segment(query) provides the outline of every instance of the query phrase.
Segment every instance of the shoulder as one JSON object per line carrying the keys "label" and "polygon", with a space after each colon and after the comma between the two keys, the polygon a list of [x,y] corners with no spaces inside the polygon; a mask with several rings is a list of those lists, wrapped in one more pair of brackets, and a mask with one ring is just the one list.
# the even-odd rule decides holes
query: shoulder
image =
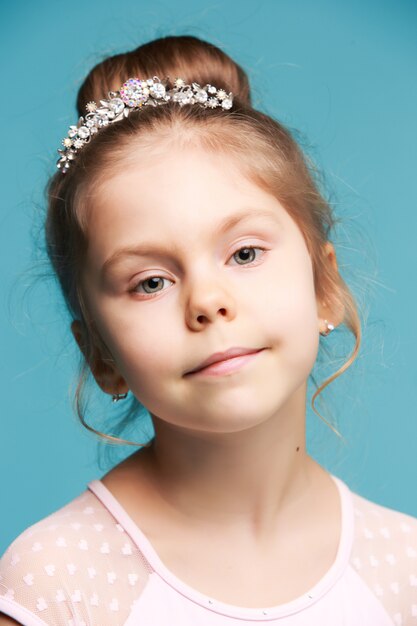
{"label": "shoulder", "polygon": [[417,518],[410,515],[374,502],[356,493],[351,492],[355,525],[351,564],[362,579],[372,590],[393,618],[395,623],[410,624],[417,618]]}
{"label": "shoulder", "polygon": [[[380,539],[387,543],[401,547],[408,545],[415,545],[417,540],[417,519],[409,514],[382,505],[366,498],[356,493],[351,492],[353,504],[356,528],[359,533],[370,542]],[[410,559],[417,557],[412,550],[408,550]]]}
{"label": "shoulder", "polygon": [[[130,604],[147,579],[145,562],[131,539],[110,513],[91,491],[87,490],[60,509],[24,530],[8,547],[0,560],[0,611],[21,621],[23,611],[34,619],[40,619],[49,624],[68,624],[77,617],[76,623],[112,623],[107,616],[108,611],[118,612],[123,605],[128,614]],[[99,621],[91,620],[91,613],[100,615]],[[27,621],[32,624],[39,622]]]}

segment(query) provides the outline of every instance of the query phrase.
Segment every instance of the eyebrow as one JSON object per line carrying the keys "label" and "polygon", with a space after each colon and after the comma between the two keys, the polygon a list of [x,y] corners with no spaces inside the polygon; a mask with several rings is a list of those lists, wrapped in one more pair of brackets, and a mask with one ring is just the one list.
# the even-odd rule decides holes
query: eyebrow
{"label": "eyebrow", "polygon": [[[166,256],[174,253],[178,251],[177,245],[173,244],[163,245],[155,243],[143,243],[118,249],[105,261],[101,269],[101,273],[104,277],[111,267],[125,259],[130,257],[159,255],[160,256]],[[258,209],[249,211],[242,211],[226,218],[215,231],[215,235],[218,236],[223,234],[238,224],[244,221],[248,221],[255,218],[262,218],[277,222],[280,222],[279,216],[275,211]]]}

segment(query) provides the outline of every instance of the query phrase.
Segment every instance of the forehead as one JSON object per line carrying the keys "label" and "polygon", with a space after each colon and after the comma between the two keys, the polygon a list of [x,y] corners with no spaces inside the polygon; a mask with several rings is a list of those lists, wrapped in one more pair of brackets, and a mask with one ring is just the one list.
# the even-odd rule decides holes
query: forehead
{"label": "forehead", "polygon": [[277,209],[279,202],[244,175],[237,161],[229,156],[206,152],[201,148],[192,148],[167,148],[166,152],[153,157],[149,160],[143,152],[138,151],[137,159],[130,161],[126,169],[109,178],[97,189],[92,203],[91,218],[95,224],[111,219],[114,225],[128,219],[141,220],[143,227],[163,217],[166,221],[177,222],[182,219],[211,223],[241,209],[243,205],[268,207],[272,210]]}

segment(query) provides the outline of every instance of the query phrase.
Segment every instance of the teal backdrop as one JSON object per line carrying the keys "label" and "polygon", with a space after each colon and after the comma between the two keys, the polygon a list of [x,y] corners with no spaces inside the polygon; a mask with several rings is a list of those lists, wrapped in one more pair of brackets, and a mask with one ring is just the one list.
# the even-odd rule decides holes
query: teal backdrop
{"label": "teal backdrop", "polygon": [[[56,150],[70,123],[76,122],[75,103],[76,92],[87,71],[105,55],[127,50],[158,36],[192,34],[219,45],[249,72],[255,105],[295,130],[304,148],[324,172],[323,184],[341,221],[335,233],[340,269],[359,300],[363,324],[363,344],[356,365],[325,391],[319,409],[338,426],[345,439],[339,439],[309,408],[308,415],[308,447],[314,457],[359,493],[382,504],[417,516],[417,363],[417,178],[417,3],[403,0],[288,0],[190,1],[124,0],[123,4],[106,0],[30,1],[1,2],[0,12],[1,98],[1,204],[0,208],[1,382],[0,472],[1,478],[0,553],[24,528],[52,512],[80,493],[91,479],[100,477],[110,467],[110,460],[98,462],[97,440],[79,425],[71,405],[79,356],[56,283],[50,277],[43,250],[42,227],[45,182],[55,168]],[[330,366],[325,358],[318,377],[333,370],[351,346],[347,334],[338,330],[325,341],[332,353]],[[119,412],[107,396],[96,392],[88,417],[97,428]],[[113,450],[114,462],[135,449],[125,447]]]}

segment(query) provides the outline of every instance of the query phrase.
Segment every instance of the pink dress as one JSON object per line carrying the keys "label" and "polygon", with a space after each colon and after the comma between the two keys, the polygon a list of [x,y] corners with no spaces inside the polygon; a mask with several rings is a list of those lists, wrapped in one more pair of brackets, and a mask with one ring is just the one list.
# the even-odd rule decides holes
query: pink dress
{"label": "pink dress", "polygon": [[342,527],[337,556],[327,573],[310,589],[292,601],[274,607],[246,608],[227,604],[205,595],[182,581],[166,568],[145,536],[111,493],[100,480],[92,480],[85,491],[62,508],[28,528],[13,541],[0,560],[0,611],[26,626],[246,626],[257,624],[267,626],[417,626],[417,519],[374,503],[350,491],[344,482],[332,475],[338,487],[342,508]]}

